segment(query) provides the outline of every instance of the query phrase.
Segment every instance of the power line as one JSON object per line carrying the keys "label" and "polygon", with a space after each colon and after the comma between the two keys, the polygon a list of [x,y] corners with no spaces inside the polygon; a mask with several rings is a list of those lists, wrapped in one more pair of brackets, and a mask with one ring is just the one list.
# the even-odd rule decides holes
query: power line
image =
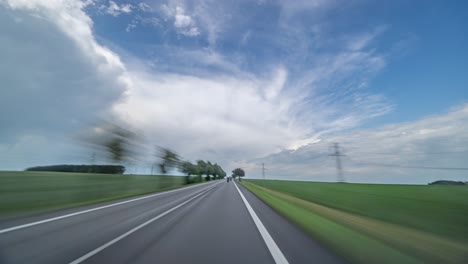
{"label": "power line", "polygon": [[406,165],[386,164],[379,163],[365,162],[361,162],[350,160],[356,164],[360,165],[373,166],[380,167],[399,168],[418,169],[437,170],[468,170],[468,167],[442,167],[422,166],[416,166]]}
{"label": "power line", "polygon": [[360,154],[377,155],[399,155],[403,154],[420,155],[438,155],[455,154],[468,153],[468,151],[453,151],[433,152],[419,152],[403,151],[391,153],[389,152],[365,152],[357,151],[352,153],[356,154]]}

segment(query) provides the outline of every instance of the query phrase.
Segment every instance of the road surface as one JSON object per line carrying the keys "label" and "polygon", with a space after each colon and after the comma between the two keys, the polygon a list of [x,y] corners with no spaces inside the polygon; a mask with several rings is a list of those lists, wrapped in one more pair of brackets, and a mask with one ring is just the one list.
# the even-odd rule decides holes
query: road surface
{"label": "road surface", "polygon": [[243,187],[233,182],[215,181],[170,191],[78,208],[0,222],[0,263],[116,263],[266,263],[342,263],[344,262],[275,212]]}

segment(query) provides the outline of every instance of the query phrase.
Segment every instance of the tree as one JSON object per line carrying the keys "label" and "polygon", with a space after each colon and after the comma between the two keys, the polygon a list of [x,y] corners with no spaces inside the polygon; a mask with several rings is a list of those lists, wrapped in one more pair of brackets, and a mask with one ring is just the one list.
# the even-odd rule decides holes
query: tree
{"label": "tree", "polygon": [[206,162],[202,160],[198,160],[197,163],[198,174],[196,175],[199,175],[200,180],[201,180],[201,176],[204,174],[206,174],[206,166],[207,166]]}
{"label": "tree", "polygon": [[236,169],[232,171],[232,176],[235,177],[244,177],[245,175],[245,174],[244,170],[240,168],[236,168]]}
{"label": "tree", "polygon": [[50,166],[40,166],[28,168],[27,167],[26,171],[44,171],[63,172],[86,173],[91,173],[114,174],[123,174],[125,171],[125,167],[120,165],[54,165]]}
{"label": "tree", "polygon": [[193,166],[194,166],[191,162],[187,161],[184,161],[180,163],[180,171],[188,176],[190,176],[193,171]]}
{"label": "tree", "polygon": [[220,178],[223,178],[227,176],[226,172],[220,167],[221,171]]}
{"label": "tree", "polygon": [[111,160],[115,161],[116,162],[120,162],[124,160],[125,155],[125,151],[124,146],[123,148],[124,142],[122,138],[115,137],[108,142],[107,142],[105,146],[106,146],[108,152],[109,152]]}
{"label": "tree", "polygon": [[206,165],[206,169],[205,171],[207,180],[210,180],[210,175],[216,176],[215,175],[215,169],[211,162],[209,160]]}
{"label": "tree", "polygon": [[95,126],[80,133],[81,134],[77,137],[87,145],[85,146],[92,148],[93,158],[92,164],[96,158],[96,154],[105,156],[108,161],[115,164],[128,164],[138,158],[138,148],[139,150],[138,142],[140,138],[137,134],[128,129],[112,123],[106,122],[99,122]]}
{"label": "tree", "polygon": [[161,162],[159,165],[161,172],[165,174],[168,170],[172,168],[176,168],[179,166],[180,160],[179,155],[174,152],[166,148],[162,148],[161,147],[159,156],[161,160]]}
{"label": "tree", "polygon": [[215,178],[220,178],[221,176],[221,172],[220,168],[221,169],[217,163],[216,162],[213,166],[214,170],[214,174]]}
{"label": "tree", "polygon": [[191,168],[189,174],[190,175],[200,175],[199,169],[197,165],[191,164]]}
{"label": "tree", "polygon": [[221,168],[216,162],[213,166],[215,170],[215,175],[216,175],[215,177],[219,178],[223,178],[227,175],[226,174],[222,168]]}
{"label": "tree", "polygon": [[117,163],[121,163],[129,160],[133,154],[130,150],[131,141],[135,138],[135,134],[128,130],[115,125],[108,128],[107,132],[109,140],[108,141],[104,141],[103,144],[110,157],[110,160]]}
{"label": "tree", "polygon": [[199,175],[200,173],[197,165],[190,163],[192,162],[186,161],[182,161],[184,162],[180,162],[179,169],[180,171],[188,176],[195,175]]}

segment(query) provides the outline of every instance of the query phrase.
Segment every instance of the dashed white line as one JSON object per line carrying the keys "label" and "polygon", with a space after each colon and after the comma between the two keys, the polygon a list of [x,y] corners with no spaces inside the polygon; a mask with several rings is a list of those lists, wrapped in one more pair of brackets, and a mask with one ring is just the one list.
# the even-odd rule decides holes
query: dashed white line
{"label": "dashed white line", "polygon": [[234,184],[250,214],[265,243],[267,246],[276,264],[287,264],[289,263],[267,230],[255,212],[252,208],[249,203],[235,183],[235,181],[234,180]]}
{"label": "dashed white line", "polygon": [[95,249],[75,260],[69,263],[70,264],[78,264],[93,256],[108,247],[137,231],[142,228],[159,219],[177,209],[209,191],[218,185],[220,183],[218,183],[213,186],[202,192],[196,195],[182,203],[168,210],[149,220],[132,229],[110,241]]}
{"label": "dashed white line", "polygon": [[[185,190],[192,188],[202,186],[200,185],[191,186],[174,190],[162,192],[141,197],[123,201],[111,204],[90,209],[76,212],[64,215],[46,219],[21,225],[16,226],[0,230],[0,234],[1,234],[21,229],[33,226],[50,222],[66,218],[83,214],[116,206],[128,203],[153,197],[170,193]],[[204,185],[210,183],[205,183]]]}

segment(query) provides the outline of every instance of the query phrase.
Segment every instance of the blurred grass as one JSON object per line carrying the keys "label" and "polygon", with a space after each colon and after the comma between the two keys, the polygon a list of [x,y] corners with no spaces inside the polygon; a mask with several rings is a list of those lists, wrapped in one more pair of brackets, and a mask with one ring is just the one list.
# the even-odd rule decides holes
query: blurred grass
{"label": "blurred grass", "polygon": [[461,186],[427,186],[348,184],[278,181],[248,180],[243,182],[243,185],[276,210],[322,241],[348,260],[355,263],[468,263],[467,222],[467,212],[468,188]]}
{"label": "blurred grass", "polygon": [[0,216],[20,215],[54,210],[106,201],[179,187],[186,184],[186,178],[174,176],[122,175],[98,174],[76,173],[40,172],[0,171]]}

